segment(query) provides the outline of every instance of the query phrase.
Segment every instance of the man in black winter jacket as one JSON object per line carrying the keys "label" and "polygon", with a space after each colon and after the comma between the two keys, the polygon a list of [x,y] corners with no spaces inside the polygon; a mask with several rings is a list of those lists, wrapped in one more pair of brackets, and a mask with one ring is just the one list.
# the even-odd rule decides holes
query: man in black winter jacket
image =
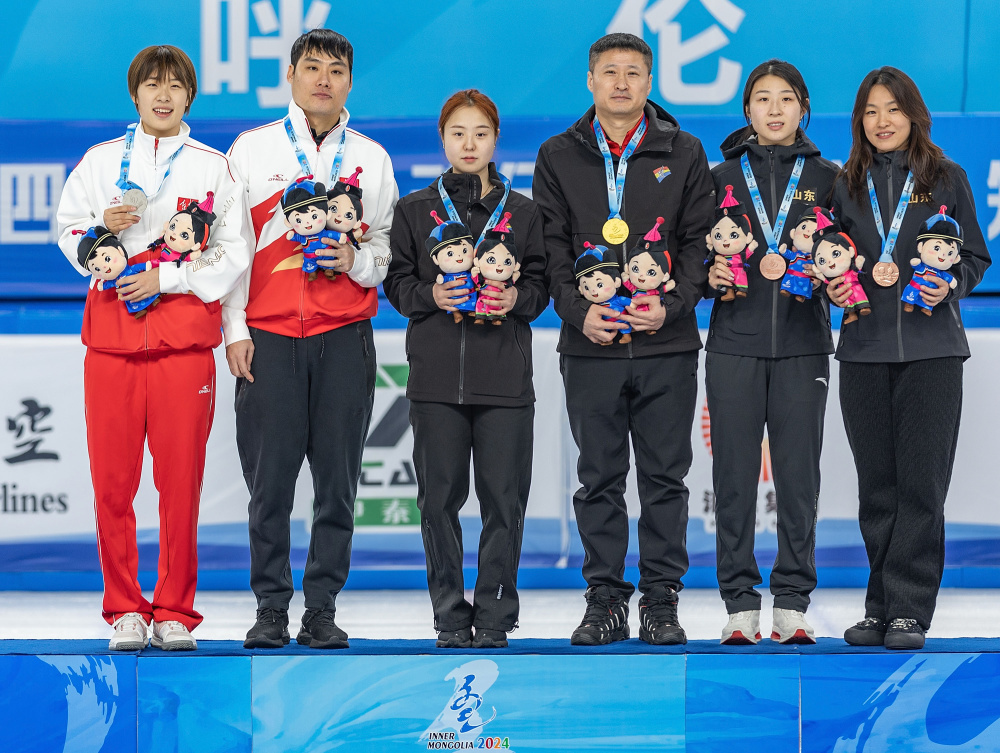
{"label": "man in black winter jacket", "polygon": [[[685,544],[689,493],[683,481],[692,461],[691,434],[697,394],[697,351],[701,346],[694,309],[706,286],[705,239],[714,218],[714,189],[705,152],[699,141],[679,128],[675,119],[648,98],[652,85],[652,53],[647,43],[630,34],[610,34],[597,41],[590,49],[588,83],[595,105],[567,131],[545,141],[538,154],[532,192],[544,215],[550,292],[563,323],[558,347],[572,432],[580,452],[578,471],[581,487],[574,496],[576,518],[586,555],[582,571],[588,583],[586,615],[572,637],[573,644],[594,645],[629,638],[628,601],[636,588],[623,577],[628,540],[628,520],[624,492],[629,463],[629,436],[635,449],[641,510],[638,528],[639,543],[640,639],[657,644],[685,643],[687,639],[677,619],[677,596],[688,562]],[[579,295],[573,267],[586,242],[613,248],[621,261],[660,218],[665,218],[659,232],[667,242],[676,288],[660,297],[642,297],[648,311],[631,305],[619,318],[633,329],[631,342],[622,345],[617,333],[627,325],[602,318],[609,310],[587,302]]]}

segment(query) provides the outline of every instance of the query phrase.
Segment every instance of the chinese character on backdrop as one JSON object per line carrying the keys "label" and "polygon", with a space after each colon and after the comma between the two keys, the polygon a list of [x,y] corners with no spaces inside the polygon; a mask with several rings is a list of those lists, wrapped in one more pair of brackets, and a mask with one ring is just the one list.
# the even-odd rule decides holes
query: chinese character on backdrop
{"label": "chinese character on backdrop", "polygon": [[45,439],[44,434],[52,431],[52,427],[40,425],[53,413],[51,407],[41,405],[33,398],[27,398],[21,401],[24,411],[12,417],[7,417],[7,430],[14,435],[14,448],[22,452],[3,458],[9,465],[38,460],[59,460],[59,456],[56,452],[39,451],[39,447]]}

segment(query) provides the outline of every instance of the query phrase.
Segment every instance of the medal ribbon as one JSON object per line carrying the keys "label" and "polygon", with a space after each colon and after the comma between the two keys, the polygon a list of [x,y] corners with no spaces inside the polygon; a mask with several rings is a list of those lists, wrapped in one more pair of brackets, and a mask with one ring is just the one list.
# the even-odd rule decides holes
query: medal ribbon
{"label": "medal ribbon", "polygon": [[[283,121],[288,139],[294,150],[304,176],[315,175],[294,131],[290,116],[286,115]],[[337,151],[331,169],[330,179],[327,185],[328,188],[335,184],[339,177],[346,141],[346,125],[342,131]]]}
{"label": "medal ribbon", "polygon": [[909,172],[893,218],[888,237],[886,237],[884,226],[873,180],[869,171],[867,175],[867,180],[872,208],[878,232],[882,240],[882,251],[879,259],[880,263],[891,263],[893,259],[892,255],[897,239],[901,224],[911,198],[915,180],[912,171]]}
{"label": "medal ribbon", "polygon": [[[476,246],[484,240],[485,234],[497,224],[502,214],[511,189],[511,181],[505,176],[498,172],[497,174],[504,186],[504,193],[498,205],[489,219],[477,241]],[[437,187],[443,203],[450,219],[456,222],[462,222],[453,202],[444,187],[442,175],[437,182]]]}
{"label": "medal ribbon", "polygon": [[148,193],[144,189],[128,179],[135,134],[139,123],[133,123],[128,126],[126,131],[121,162],[119,178],[115,185],[123,192],[132,189],[138,189],[151,198],[155,197],[166,181],[170,173],[173,162],[183,149],[183,143],[168,159],[166,171],[156,190],[152,193]]}
{"label": "medal ribbon", "polygon": [[595,117],[593,121],[593,126],[599,147],[605,162],[609,207],[610,211],[609,219],[620,219],[620,212],[627,170],[627,162],[641,140],[646,130],[646,118],[644,114],[642,119],[620,158],[616,176],[613,162],[613,158],[599,120]]}
{"label": "medal ribbon", "polygon": [[777,215],[773,230],[767,215],[755,177],[750,166],[746,151],[740,161],[746,184],[750,192],[758,219],[768,248],[767,253],[779,253],[779,241],[789,212],[793,197],[804,167],[805,159],[804,155],[799,155],[796,160]]}

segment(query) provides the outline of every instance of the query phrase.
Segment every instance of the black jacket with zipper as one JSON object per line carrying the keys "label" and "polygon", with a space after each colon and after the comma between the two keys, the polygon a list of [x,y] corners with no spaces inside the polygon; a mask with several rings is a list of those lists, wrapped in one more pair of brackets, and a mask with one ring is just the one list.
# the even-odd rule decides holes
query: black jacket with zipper
{"label": "black jacket with zipper", "polygon": [[605,167],[592,126],[594,107],[566,131],[545,141],[539,150],[533,181],[533,195],[545,217],[545,243],[548,256],[549,289],[562,324],[558,350],[562,354],[598,357],[628,358],[698,350],[701,346],[694,309],[704,294],[707,276],[704,264],[706,235],[713,221],[714,195],[706,154],[698,139],[679,129],[677,121],[659,106],[648,100],[646,105],[647,131],[629,160],[620,216],[628,223],[630,235],[626,243],[614,247],[622,267],[627,251],[652,228],[658,216],[666,218],[660,232],[667,241],[677,287],[663,297],[667,317],[655,335],[634,333],[630,344],[595,345],[581,332],[590,304],[578,293],[573,267],[575,260],[584,250],[584,242],[607,246],[601,231],[610,214]]}
{"label": "black jacket with zipper", "polygon": [[[833,211],[865,260],[859,278],[871,304],[871,314],[842,327],[836,354],[838,360],[852,362],[907,362],[951,356],[968,357],[970,353],[958,301],[967,296],[981,280],[992,261],[976,216],[973,194],[965,171],[951,160],[944,160],[947,180],[940,180],[929,193],[914,193],[907,208],[892,256],[899,269],[899,278],[894,286],[883,288],[874,283],[870,274],[881,253],[882,242],[876,225],[867,187],[857,201],[850,197],[843,176],[838,179],[833,192]],[[948,270],[958,284],[928,317],[919,310],[904,313],[901,295],[912,277],[910,260],[917,257],[916,238],[921,224],[938,211],[941,205],[947,206],[947,212],[963,227],[965,241],[961,250],[961,260]],[[885,230],[887,236],[908,172],[905,150],[875,155],[871,173]]]}
{"label": "black jacket with zipper", "polygon": [[[521,276],[515,284],[518,294],[514,307],[499,327],[490,322],[475,324],[467,315],[460,324],[434,302],[432,288],[440,271],[427,252],[423,243],[437,224],[430,212],[447,217],[435,180],[431,185],[398,200],[390,232],[391,261],[383,286],[388,301],[409,320],[406,335],[406,352],[410,367],[406,395],[410,400],[515,407],[533,404],[531,333],[529,323],[547,307],[548,299],[545,281],[545,256],[541,214],[535,202],[512,190],[503,211],[511,212]],[[479,176],[445,172],[444,185],[461,219],[477,239],[503,196],[503,186],[491,162],[489,179],[494,188],[482,199]]]}
{"label": "black jacket with zipper", "polygon": [[[706,350],[731,355],[764,358],[781,358],[832,353],[834,349],[830,327],[829,304],[821,290],[815,290],[812,297],[803,302],[779,294],[782,279],[773,281],[761,276],[759,263],[768,249],[741,166],[740,158],[745,152],[757,182],[768,218],[773,226],[797,157],[802,154],[806,160],[779,242],[791,246],[790,234],[800,216],[812,206],[827,206],[834,181],[840,169],[836,164],[821,157],[819,149],[804,135],[790,146],[764,146],[757,144],[756,136],[743,140],[744,127],[729,136],[720,147],[726,161],[712,169],[717,196],[725,196],[725,186],[732,185],[734,197],[745,207],[758,248],[745,264],[748,280],[747,297],[725,302],[716,300],[713,306]],[[720,295],[709,288],[708,296]]]}

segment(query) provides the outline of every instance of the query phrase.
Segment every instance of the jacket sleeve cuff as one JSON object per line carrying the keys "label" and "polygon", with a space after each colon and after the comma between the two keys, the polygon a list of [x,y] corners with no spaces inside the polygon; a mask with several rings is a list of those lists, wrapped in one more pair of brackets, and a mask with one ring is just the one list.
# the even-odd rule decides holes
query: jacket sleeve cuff
{"label": "jacket sleeve cuff", "polygon": [[246,311],[225,307],[222,308],[222,317],[224,341],[226,346],[242,340],[251,339],[249,329],[246,323]]}
{"label": "jacket sleeve cuff", "polygon": [[186,278],[186,265],[182,264],[179,268],[175,263],[169,262],[159,265],[159,278],[160,292],[164,294],[183,294],[189,291]]}

